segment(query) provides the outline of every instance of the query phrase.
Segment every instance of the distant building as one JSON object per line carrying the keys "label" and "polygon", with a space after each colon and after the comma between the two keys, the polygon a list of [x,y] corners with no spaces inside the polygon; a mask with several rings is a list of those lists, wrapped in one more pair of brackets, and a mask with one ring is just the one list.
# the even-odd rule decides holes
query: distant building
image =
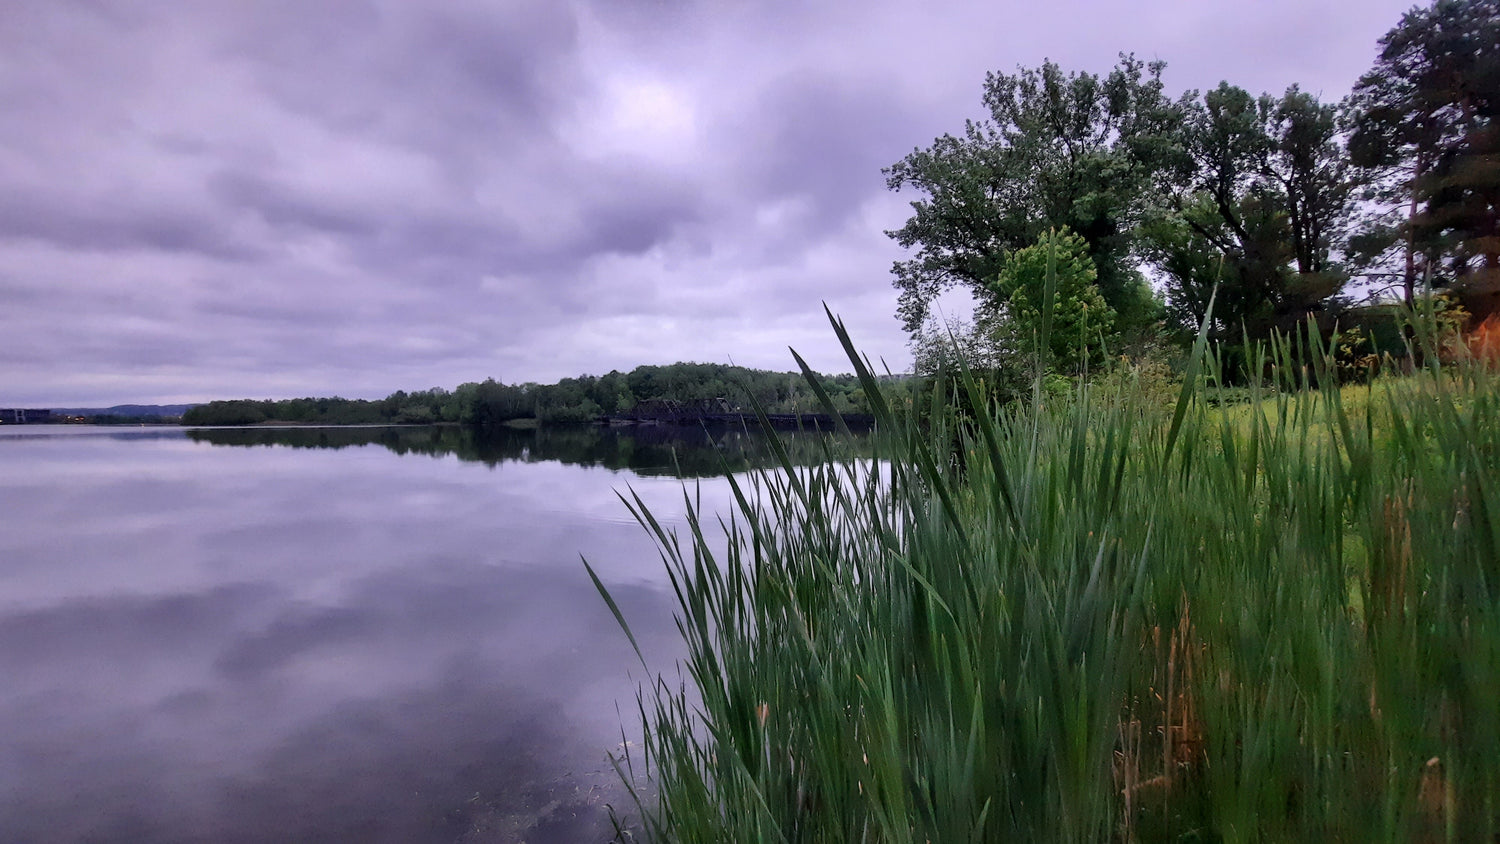
{"label": "distant building", "polygon": [[51,409],[0,409],[0,424],[38,424],[49,423],[53,421]]}

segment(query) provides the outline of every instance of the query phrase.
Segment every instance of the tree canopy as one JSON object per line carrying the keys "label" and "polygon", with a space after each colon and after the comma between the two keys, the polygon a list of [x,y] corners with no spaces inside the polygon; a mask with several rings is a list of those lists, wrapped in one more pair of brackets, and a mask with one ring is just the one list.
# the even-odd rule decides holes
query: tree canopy
{"label": "tree canopy", "polygon": [[[949,288],[967,288],[985,303],[1016,252],[1030,248],[1052,230],[1074,232],[1092,263],[1098,292],[1114,313],[1117,330],[1146,325],[1160,313],[1144,290],[1143,272],[1160,282],[1169,321],[1185,328],[1203,320],[1211,291],[1218,288],[1214,337],[1231,341],[1291,328],[1310,317],[1329,325],[1351,307],[1345,291],[1352,279],[1397,278],[1410,306],[1422,279],[1453,288],[1465,305],[1482,316],[1500,306],[1500,0],[1438,0],[1430,8],[1410,10],[1381,40],[1378,60],[1344,102],[1326,101],[1294,84],[1278,95],[1252,93],[1227,81],[1210,90],[1170,96],[1162,83],[1163,62],[1144,63],[1126,54],[1107,76],[1066,71],[1054,63],[986,76],[983,88],[984,117],[909,154],[885,171],[889,189],[918,191],[905,226],[886,233],[911,254],[893,266],[899,317],[922,349],[930,302]],[[1020,309],[997,308],[1001,319],[1023,319]],[[978,324],[969,339],[997,335]]]}
{"label": "tree canopy", "polygon": [[1363,168],[1371,185],[1370,198],[1386,206],[1365,228],[1362,250],[1374,265],[1383,262],[1399,280],[1409,305],[1422,278],[1439,287],[1455,284],[1471,299],[1480,299],[1481,310],[1493,311],[1500,266],[1500,117],[1500,0],[1439,0],[1427,9],[1412,9],[1380,41],[1381,50],[1374,67],[1359,80],[1350,99],[1350,151],[1353,162]]}
{"label": "tree canopy", "polygon": [[1286,328],[1322,308],[1329,298],[1341,290],[1348,276],[1334,256],[1351,211],[1351,182],[1338,132],[1337,109],[1292,86],[1279,98],[1255,95],[1226,82],[1187,105],[1180,142],[1191,164],[1174,187],[1170,204],[1143,227],[1144,256],[1165,280],[1170,309],[1186,326],[1201,322],[1211,288],[1220,287],[1216,321],[1225,335],[1238,336],[1242,329],[1260,337],[1272,328]]}
{"label": "tree canopy", "polygon": [[894,265],[900,316],[909,331],[921,328],[933,298],[955,285],[981,293],[1001,270],[1009,252],[1033,245],[1048,230],[1065,228],[1081,237],[1096,268],[1098,286],[1106,302],[1119,309],[1137,303],[1138,271],[1131,257],[1136,226],[1181,160],[1175,138],[1180,129],[1182,107],[1166,98],[1161,80],[1162,63],[1146,64],[1126,54],[1108,76],[1065,72],[1053,62],[1012,74],[990,73],[985,81],[983,101],[990,118],[967,123],[962,136],[944,135],[926,149],[917,149],[885,171],[890,189],[915,188],[926,195],[912,203],[913,215],[903,227],[887,233],[915,256]]}

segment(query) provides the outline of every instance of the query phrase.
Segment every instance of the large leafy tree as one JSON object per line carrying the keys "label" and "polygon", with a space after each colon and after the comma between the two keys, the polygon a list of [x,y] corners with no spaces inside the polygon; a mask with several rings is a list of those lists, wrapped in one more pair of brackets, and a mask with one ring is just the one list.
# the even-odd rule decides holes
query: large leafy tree
{"label": "large leafy tree", "polygon": [[[1234,273],[1237,268],[1227,263],[1222,246],[1228,236],[1216,208],[1206,195],[1200,194],[1188,198],[1175,212],[1158,215],[1143,225],[1144,254],[1165,282],[1167,320],[1179,330],[1192,331],[1209,316],[1208,304],[1227,273]],[[1248,303],[1240,301],[1239,293],[1246,288],[1236,280],[1225,285],[1214,309],[1215,322],[1220,326],[1239,324],[1252,316],[1246,313]]]}
{"label": "large leafy tree", "polygon": [[1106,77],[1085,73],[1066,73],[1052,62],[1011,75],[992,73],[986,78],[983,100],[989,119],[968,122],[961,136],[945,135],[885,170],[890,189],[916,188],[926,196],[912,203],[913,215],[904,226],[887,234],[916,255],[893,266],[901,316],[908,331],[919,331],[934,297],[955,285],[980,293],[1000,274],[1010,252],[1028,247],[1051,229],[1068,229],[1081,238],[1096,269],[1098,289],[1127,322],[1151,299],[1140,295],[1141,281],[1133,259],[1137,224],[1182,161],[1178,140],[1183,108],[1164,94],[1160,76],[1165,65],[1124,56]]}
{"label": "large leafy tree", "polygon": [[1439,0],[1427,9],[1412,9],[1380,42],[1381,51],[1373,68],[1358,81],[1349,103],[1350,149],[1355,162],[1367,171],[1375,187],[1370,198],[1384,203],[1385,214],[1377,215],[1357,243],[1369,263],[1396,276],[1410,304],[1423,278],[1438,286],[1455,282],[1478,312],[1494,312],[1500,279],[1500,133],[1496,121],[1500,107],[1500,0]]}
{"label": "large leafy tree", "polygon": [[1352,208],[1353,183],[1347,152],[1341,142],[1337,106],[1323,103],[1293,84],[1277,102],[1262,98],[1267,119],[1264,127],[1269,141],[1261,166],[1262,173],[1275,184],[1286,214],[1292,255],[1302,286],[1318,286],[1314,276],[1326,277],[1326,282],[1341,284],[1347,278],[1332,256],[1346,231]]}
{"label": "large leafy tree", "polygon": [[1180,139],[1193,167],[1185,171],[1167,210],[1144,225],[1145,253],[1167,280],[1170,310],[1182,323],[1194,325],[1203,318],[1210,289],[1220,286],[1216,319],[1222,335],[1237,337],[1243,327],[1257,336],[1278,325],[1284,327],[1319,309],[1344,286],[1347,276],[1334,258],[1351,210],[1351,188],[1346,155],[1339,141],[1337,110],[1293,86],[1282,97],[1254,96],[1226,81],[1189,106]]}

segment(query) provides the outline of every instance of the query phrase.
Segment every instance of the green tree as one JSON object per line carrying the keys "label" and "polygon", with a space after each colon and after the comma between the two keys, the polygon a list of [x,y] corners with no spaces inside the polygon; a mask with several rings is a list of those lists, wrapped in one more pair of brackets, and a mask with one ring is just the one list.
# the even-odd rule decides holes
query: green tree
{"label": "green tree", "polygon": [[1145,253],[1167,280],[1170,309],[1179,322],[1194,325],[1203,318],[1209,292],[1217,284],[1220,289],[1216,319],[1219,336],[1238,337],[1242,328],[1259,337],[1274,327],[1289,328],[1325,306],[1343,288],[1348,276],[1333,258],[1351,211],[1351,188],[1346,155],[1339,142],[1337,110],[1292,86],[1278,99],[1265,94],[1257,98],[1226,81],[1189,106],[1181,141],[1194,166],[1178,186],[1167,212],[1144,225]]}
{"label": "green tree", "polygon": [[402,408],[395,416],[393,421],[399,424],[431,424],[440,420],[430,407],[423,405],[409,405]]}
{"label": "green tree", "polygon": [[1047,347],[1042,364],[1065,374],[1076,374],[1102,363],[1105,341],[1112,333],[1116,315],[1096,285],[1097,272],[1083,237],[1063,229],[1044,233],[1035,244],[1011,253],[991,285],[981,309],[982,319],[995,327],[1001,348],[1021,357],[1035,354],[1044,327],[1049,272],[1054,279]]}
{"label": "green tree", "polygon": [[474,382],[467,382],[460,385],[450,394],[442,409],[442,420],[449,422],[473,422],[474,408],[480,385]]}
{"label": "green tree", "polygon": [[184,425],[227,426],[250,425],[265,421],[267,416],[260,403],[252,400],[219,400],[196,406],[185,412],[182,419]]}
{"label": "green tree", "polygon": [[465,422],[478,427],[492,427],[509,420],[534,416],[536,406],[535,385],[506,385],[491,378],[474,386],[472,402]]}
{"label": "green tree", "polygon": [[[1117,309],[1141,301],[1133,253],[1136,225],[1178,168],[1185,165],[1179,142],[1183,108],[1163,93],[1161,62],[1144,63],[1126,54],[1109,76],[1065,72],[1052,62],[1011,75],[992,73],[986,78],[983,100],[989,119],[968,122],[962,136],[944,135],[926,149],[918,149],[885,171],[889,189],[915,188],[926,196],[912,203],[913,215],[902,228],[886,233],[916,255],[894,265],[895,285],[900,292],[898,311],[908,331],[917,334],[926,320],[932,299],[955,285],[979,293],[1001,272],[1010,252],[1031,246],[1049,230],[1067,228],[1083,239],[1105,301]],[[1127,312],[1125,321],[1150,319]]]}
{"label": "green tree", "polygon": [[1267,143],[1260,171],[1276,186],[1287,217],[1290,245],[1300,286],[1318,287],[1317,276],[1326,277],[1328,289],[1335,290],[1347,280],[1347,275],[1331,258],[1347,228],[1352,206],[1353,183],[1348,155],[1341,142],[1337,105],[1323,103],[1293,84],[1278,101],[1265,103]]}
{"label": "green tree", "polygon": [[[1166,320],[1178,332],[1191,332],[1207,318],[1210,299],[1224,272],[1223,234],[1219,230],[1223,225],[1207,197],[1200,194],[1185,201],[1176,214],[1162,214],[1143,224],[1144,255],[1165,282],[1166,304]],[[1215,308],[1218,322],[1225,323],[1224,315],[1232,308],[1220,301]],[[1206,234],[1187,221],[1191,218],[1211,231]],[[1238,324],[1239,318],[1230,318],[1229,324]]]}
{"label": "green tree", "polygon": [[1348,105],[1351,154],[1373,183],[1370,198],[1384,204],[1383,211],[1368,222],[1358,246],[1372,273],[1383,269],[1398,279],[1408,306],[1414,303],[1419,283],[1425,278],[1438,287],[1456,282],[1478,313],[1493,312],[1500,270],[1500,133],[1500,0],[1439,0],[1427,9],[1412,9],[1380,41],[1381,51],[1373,68],[1359,80]]}
{"label": "green tree", "polygon": [[961,363],[976,370],[995,370],[1003,363],[996,354],[996,343],[993,337],[993,327],[988,325],[988,320],[969,321],[954,317],[941,321],[931,316],[920,330],[913,335],[910,345],[913,355],[913,368],[915,373],[922,376],[932,376],[944,371],[956,371]]}

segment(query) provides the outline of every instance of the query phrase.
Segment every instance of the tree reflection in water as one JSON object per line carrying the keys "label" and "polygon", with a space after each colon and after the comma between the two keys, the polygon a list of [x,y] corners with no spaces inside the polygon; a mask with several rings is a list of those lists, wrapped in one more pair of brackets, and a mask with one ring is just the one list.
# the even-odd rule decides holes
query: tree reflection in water
{"label": "tree reflection in water", "polygon": [[[505,462],[550,462],[628,471],[644,476],[711,477],[775,465],[776,460],[768,434],[741,428],[710,429],[688,426],[634,426],[626,427],[570,426],[517,429],[503,428],[485,431],[453,426],[413,426],[407,427],[269,427],[190,429],[186,435],[194,441],[223,446],[283,446],[295,448],[334,449],[373,445],[382,446],[398,454],[453,455],[464,461],[482,462],[492,467]],[[818,431],[778,432],[777,437],[799,466],[825,461],[828,447],[863,449],[864,437],[840,438],[836,446]]]}

